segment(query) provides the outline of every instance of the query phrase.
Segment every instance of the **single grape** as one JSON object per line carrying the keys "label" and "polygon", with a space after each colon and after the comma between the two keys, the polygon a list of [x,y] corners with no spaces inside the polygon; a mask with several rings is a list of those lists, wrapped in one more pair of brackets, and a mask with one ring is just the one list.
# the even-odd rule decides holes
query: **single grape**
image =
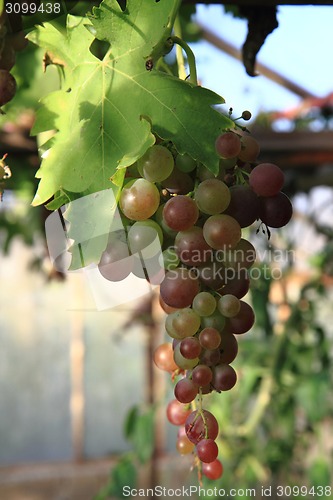
{"label": "single grape", "polygon": [[260,146],[258,142],[253,137],[249,135],[246,135],[241,137],[241,150],[238,156],[239,159],[245,162],[251,162],[249,163],[255,162],[260,152]]}
{"label": "single grape", "polygon": [[16,81],[14,77],[8,71],[4,69],[0,69],[0,107],[6,104],[11,100],[12,100],[16,92]]}
{"label": "single grape", "polygon": [[219,348],[220,352],[220,358],[219,362],[225,364],[230,364],[236,357],[238,353],[238,343],[235,336],[229,333],[223,332],[221,334],[221,343]]}
{"label": "single grape", "polygon": [[230,294],[226,294],[221,297],[218,302],[218,308],[222,315],[229,318],[233,317],[239,313],[240,309],[240,300],[235,296]]}
{"label": "single grape", "polygon": [[199,266],[203,263],[212,258],[212,250],[204,238],[203,229],[197,226],[195,226],[185,231],[181,231],[176,235],[175,242],[175,248],[181,262],[189,266]]}
{"label": "single grape", "polygon": [[277,195],[283,186],[284,182],[284,175],[281,169],[277,165],[270,163],[261,163],[254,168],[251,172],[249,178],[249,185],[258,196],[262,196],[266,197]]}
{"label": "single grape", "polygon": [[250,305],[245,302],[241,300],[240,303],[240,309],[237,315],[233,317],[227,319],[224,331],[235,334],[242,334],[250,330],[254,323],[255,319],[255,315],[253,310]]}
{"label": "single grape", "polygon": [[[179,402],[184,403],[191,403],[196,397],[198,393],[198,388],[190,379],[186,378],[181,378],[176,384],[174,390],[175,397]],[[191,415],[191,413],[187,418],[186,422]],[[187,437],[192,441],[189,436]]]}
{"label": "single grape", "polygon": [[197,386],[201,387],[209,385],[212,380],[213,376],[211,368],[208,366],[203,364],[199,364],[193,368],[192,373],[192,380]]}
{"label": "single grape", "polygon": [[104,278],[110,281],[115,282],[122,281],[130,274],[133,269],[134,261],[133,263],[133,258],[129,253],[128,245],[122,241],[115,239],[110,242],[105,250],[102,254],[98,267],[99,271]]}
{"label": "single grape", "polygon": [[191,408],[188,404],[185,405],[174,399],[168,403],[166,410],[166,415],[168,420],[171,424],[179,426],[184,424],[188,416],[191,412]]}
{"label": "single grape", "polygon": [[180,341],[180,352],[184,358],[189,359],[193,359],[198,358],[201,352],[201,346],[198,339],[195,337],[188,337]]}
{"label": "single grape", "polygon": [[230,194],[231,198],[228,206],[224,213],[231,216],[236,219],[242,228],[250,226],[259,216],[259,212],[260,202],[258,197],[250,187],[246,185],[236,185],[230,187]]}
{"label": "single grape", "polygon": [[227,364],[220,364],[215,366],[213,370],[213,377],[212,384],[216,391],[227,391],[233,388],[237,381],[237,375],[233,367]]}
{"label": "single grape", "polygon": [[209,215],[213,215],[218,214],[224,211],[228,206],[231,198],[229,189],[227,185],[222,181],[218,179],[207,179],[199,184],[195,192],[195,200],[200,211],[204,213]]}
{"label": "single grape", "polygon": [[216,443],[213,439],[202,439],[196,446],[196,450],[198,458],[203,462],[206,463],[210,463],[214,461],[217,457],[218,455],[218,447]]}
{"label": "single grape", "polygon": [[190,453],[194,450],[195,445],[192,443],[190,441],[187,437],[186,434],[185,436],[181,436],[177,438],[176,444],[176,448],[178,452],[182,455],[186,455]]}
{"label": "single grape", "polygon": [[259,216],[263,223],[270,227],[275,228],[280,228],[285,226],[289,222],[291,218],[293,213],[293,209],[292,204],[290,200],[284,193],[280,192],[276,196],[261,198],[260,203],[261,201],[260,207]]}
{"label": "single grape", "polygon": [[247,121],[251,119],[252,115],[250,111],[246,110],[243,111],[241,116],[243,120]]}
{"label": "single grape", "polygon": [[163,217],[163,212],[165,204],[161,204],[158,209],[154,214],[154,218],[158,225],[162,228],[164,235],[174,240],[175,237],[177,233],[177,231],[172,230],[166,223]]}
{"label": "single grape", "polygon": [[185,428],[186,434],[190,441],[196,445],[200,441],[203,439],[211,439],[215,440],[218,436],[219,430],[218,422],[213,414],[207,410],[203,410],[200,412],[199,410],[195,410],[186,418]]}
{"label": "single grape", "polygon": [[198,330],[200,326],[201,318],[193,309],[189,308],[184,308],[174,312],[171,316],[172,318],[172,329],[177,333],[177,338],[181,338],[190,337],[194,335]]}
{"label": "single grape", "polygon": [[146,152],[137,162],[138,170],[142,176],[146,179],[151,182],[160,182],[164,180],[169,177],[173,170],[174,166],[174,161],[173,157],[171,153],[165,146],[159,145],[152,145]]}
{"label": "single grape", "polygon": [[197,163],[192,157],[187,154],[178,154],[175,159],[175,164],[178,169],[183,172],[187,173],[191,172],[196,168],[197,164]]}
{"label": "single grape", "polygon": [[235,273],[235,269],[231,269],[232,275],[231,277],[227,271],[226,275],[226,279],[225,284],[218,292],[223,295],[230,294],[234,295],[240,299],[244,297],[247,293],[249,289],[250,285],[250,281],[247,270],[243,269],[240,273]]}
{"label": "single grape", "polygon": [[217,250],[220,249],[224,249],[227,247],[235,247],[241,238],[241,228],[238,222],[231,216],[223,214],[219,214],[217,215],[213,215],[206,220],[203,227],[203,235],[208,245]]}
{"label": "single grape", "polygon": [[179,369],[175,362],[173,356],[173,349],[171,343],[164,343],[157,347],[154,353],[154,362],[159,369],[170,372],[173,372]]}
{"label": "single grape", "polygon": [[195,296],[192,306],[193,310],[197,312],[200,316],[209,316],[214,313],[214,312],[216,308],[216,301],[213,295],[208,292],[200,292],[199,294]]}
{"label": "single grape", "polygon": [[223,474],[223,467],[221,461],[217,459],[210,463],[203,463],[202,466],[202,472],[208,479],[215,480],[219,479]]}
{"label": "single grape", "polygon": [[221,157],[226,158],[232,158],[238,156],[241,149],[241,141],[239,136],[235,133],[230,131],[222,134],[216,139],[215,144],[215,148],[217,152]]}
{"label": "single grape", "polygon": [[145,250],[144,254],[144,258],[149,258],[154,256],[161,251],[161,246],[163,242],[163,233],[159,225],[155,221],[148,219],[149,220],[139,221],[135,222],[130,228],[128,232],[128,244],[132,254]]}
{"label": "single grape", "polygon": [[191,305],[195,296],[196,296],[199,291],[199,283],[198,278],[192,276],[190,271],[184,268],[179,268],[166,273],[165,277],[160,286],[160,293],[163,301],[169,306],[177,308],[184,308]]}
{"label": "single grape", "polygon": [[175,346],[174,351],[174,360],[178,367],[182,369],[183,370],[189,370],[193,368],[197,365],[199,361],[199,357],[193,358],[186,358],[181,354],[180,349],[181,343],[180,343]]}
{"label": "single grape", "polygon": [[204,328],[213,328],[219,331],[220,332],[224,329],[225,325],[225,318],[220,312],[217,308],[212,315],[204,317],[201,318],[201,326]]}
{"label": "single grape", "polygon": [[124,186],[121,193],[119,202],[121,210],[125,216],[132,220],[139,221],[148,219],[155,213],[158,208],[160,200],[159,191],[155,185],[145,179],[133,179]]}
{"label": "single grape", "polygon": [[206,349],[212,350],[216,349],[220,346],[221,340],[220,332],[216,329],[211,327],[205,327],[199,334],[199,341],[201,346]]}
{"label": "single grape", "polygon": [[199,215],[199,211],[195,201],[187,196],[182,195],[178,195],[173,197],[169,200],[166,203],[163,210],[163,217],[166,223],[172,230],[177,231],[182,231],[190,229],[195,224],[198,219]]}
{"label": "single grape", "polygon": [[199,357],[200,361],[200,364],[204,364],[210,367],[210,366],[214,366],[218,364],[219,363],[221,358],[221,354],[219,349],[215,349],[211,350],[210,349],[206,349],[201,352],[201,353]]}

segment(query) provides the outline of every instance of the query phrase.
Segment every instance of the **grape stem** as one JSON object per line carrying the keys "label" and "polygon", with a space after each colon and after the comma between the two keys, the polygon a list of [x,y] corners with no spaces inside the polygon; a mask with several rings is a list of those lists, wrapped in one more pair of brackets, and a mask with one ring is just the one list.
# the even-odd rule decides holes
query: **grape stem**
{"label": "grape stem", "polygon": [[[181,47],[180,48],[184,50],[186,54],[190,71],[190,75],[188,81],[192,84],[196,86],[198,85],[197,78],[197,74],[195,61],[195,57],[193,52],[187,43],[178,36],[175,35],[171,37],[174,43]],[[186,74],[185,70],[184,59],[180,49],[179,53],[182,55],[178,56],[178,50],[177,53],[177,60],[179,71],[179,77],[186,80]],[[177,22],[180,22],[178,17],[175,22],[175,32],[176,28]]]}

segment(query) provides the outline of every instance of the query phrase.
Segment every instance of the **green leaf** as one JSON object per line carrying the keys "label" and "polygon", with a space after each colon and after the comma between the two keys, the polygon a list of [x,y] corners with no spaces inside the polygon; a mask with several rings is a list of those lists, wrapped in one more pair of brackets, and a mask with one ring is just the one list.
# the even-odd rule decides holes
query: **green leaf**
{"label": "green leaf", "polygon": [[131,443],[138,458],[141,463],[145,463],[151,458],[154,448],[154,424],[155,412],[154,408],[151,407],[146,410],[139,412],[135,410],[130,414],[130,418],[127,422],[126,430],[128,439]]}
{"label": "green leaf", "polygon": [[137,476],[137,471],[135,465],[130,457],[124,455],[121,459],[111,471],[111,476],[109,484],[107,488],[107,492],[108,498],[112,497],[121,498],[125,498],[124,489],[125,486],[130,490],[134,488],[136,484]]}
{"label": "green leaf", "polygon": [[126,417],[124,424],[124,434],[127,439],[131,439],[135,430],[135,426],[137,421],[139,411],[137,406],[133,406],[129,411]]}
{"label": "green leaf", "polygon": [[[223,98],[212,92],[156,70],[146,71],[146,61],[170,32],[175,5],[175,0],[166,0],[159,2],[152,0],[128,0],[126,9],[122,11],[116,0],[106,0],[95,11],[90,21],[68,15],[66,33],[56,27],[54,23],[46,23],[29,36],[30,40],[51,51],[53,55],[62,61],[65,75],[64,89],[49,96],[44,101],[44,107],[37,115],[35,132],[51,127],[57,130],[53,145],[37,173],[37,177],[41,179],[32,205],[37,205],[47,202],[59,189],[79,193],[91,193],[111,187],[111,179],[117,169],[134,163],[155,141],[150,129],[164,139],[171,140],[180,153],[187,153],[204,164],[213,172],[217,172],[219,159],[215,151],[214,142],[217,135],[223,130],[234,126],[232,121],[211,107],[223,103]],[[101,61],[88,50],[95,37],[86,28],[86,23],[93,27],[97,38],[110,43],[110,50]]]}
{"label": "green leaf", "polygon": [[309,484],[315,487],[323,487],[325,490],[325,486],[329,486],[331,484],[331,468],[329,462],[323,457],[319,457],[314,460],[309,469]]}

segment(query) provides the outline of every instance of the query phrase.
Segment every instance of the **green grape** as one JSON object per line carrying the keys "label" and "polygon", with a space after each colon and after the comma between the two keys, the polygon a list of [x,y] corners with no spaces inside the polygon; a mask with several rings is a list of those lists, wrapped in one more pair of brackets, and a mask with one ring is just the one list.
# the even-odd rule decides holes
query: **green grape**
{"label": "green grape", "polygon": [[154,256],[161,250],[161,246],[163,242],[163,233],[159,225],[155,221],[148,219],[149,220],[139,221],[134,223],[130,228],[128,232],[128,242],[131,253],[134,254],[138,252],[144,251],[144,258],[149,258]]}
{"label": "green grape", "polygon": [[214,313],[214,312],[216,308],[216,301],[213,295],[212,295],[208,292],[201,292],[195,296],[192,306],[194,311],[201,316],[209,316]]}
{"label": "green grape", "polygon": [[209,215],[213,215],[218,214],[224,211],[228,206],[230,202],[231,197],[230,192],[228,187],[225,183],[218,179],[207,179],[199,184],[195,192],[195,200],[197,204],[200,211],[204,213]]}
{"label": "green grape", "polygon": [[178,256],[175,250],[170,247],[163,251],[162,255],[163,265],[165,269],[169,271],[170,270],[176,269],[178,266],[180,261]]}
{"label": "green grape", "polygon": [[175,159],[175,164],[178,169],[183,172],[187,173],[191,172],[196,168],[197,164],[197,163],[192,157],[187,154],[178,154]]}
{"label": "green grape", "polygon": [[173,316],[172,322],[172,326],[174,330],[178,336],[178,338],[183,338],[193,336],[199,330],[201,320],[199,315],[191,308],[184,308],[174,312],[169,316]]}
{"label": "green grape", "polygon": [[160,182],[168,178],[172,172],[174,168],[174,160],[172,155],[170,151],[165,147],[161,145],[152,145],[146,152],[137,162],[138,170],[145,179],[151,182]]}
{"label": "green grape", "polygon": [[201,322],[202,328],[214,328],[220,332],[222,331],[225,325],[225,319],[223,315],[218,311],[220,310],[215,310],[213,314],[209,316],[203,317],[201,318]]}
{"label": "green grape", "polygon": [[178,367],[184,370],[188,370],[191,369],[196,366],[199,362],[199,358],[189,359],[186,358],[181,354],[180,349],[180,344],[177,344],[174,350],[174,360]]}
{"label": "green grape", "polygon": [[218,302],[218,309],[224,316],[229,318],[235,316],[239,313],[241,304],[239,299],[235,296],[230,294],[226,294],[221,297]]}

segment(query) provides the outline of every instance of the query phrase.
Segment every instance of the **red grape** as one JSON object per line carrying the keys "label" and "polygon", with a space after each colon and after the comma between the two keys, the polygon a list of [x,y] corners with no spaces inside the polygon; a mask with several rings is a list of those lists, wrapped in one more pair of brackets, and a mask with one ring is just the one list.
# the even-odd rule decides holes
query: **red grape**
{"label": "red grape", "polygon": [[162,370],[172,372],[179,369],[175,362],[173,356],[173,349],[171,343],[163,343],[157,347],[154,353],[154,361],[157,367]]}
{"label": "red grape", "polygon": [[208,478],[212,480],[216,480],[220,478],[222,476],[223,472],[223,467],[221,462],[217,459],[210,463],[203,463],[202,466],[202,473]]}
{"label": "red grape", "polygon": [[234,387],[236,383],[237,379],[237,375],[233,367],[227,364],[220,364],[215,366],[213,372],[213,377],[212,384],[214,388],[218,391],[227,391]]}
{"label": "red grape", "polygon": [[191,412],[191,408],[189,405],[185,405],[181,403],[176,399],[174,399],[169,402],[167,406],[166,413],[167,418],[171,424],[176,425],[183,425]]}
{"label": "red grape", "polygon": [[212,413],[207,410],[202,410],[202,412],[195,410],[188,416],[185,425],[185,429],[187,436],[192,443],[196,444],[203,439],[207,439],[209,438],[214,440],[217,438],[219,430],[218,423],[215,417]]}
{"label": "red grape", "polygon": [[213,376],[212,371],[207,365],[202,364],[198,364],[197,366],[193,368],[192,373],[192,381],[197,385],[201,387],[208,385],[212,380]]}
{"label": "red grape", "polygon": [[187,378],[182,378],[184,379],[179,380],[175,386],[174,391],[175,396],[178,401],[182,403],[191,403],[196,397],[198,393],[198,386],[195,385],[192,380],[191,380]]}
{"label": "red grape", "polygon": [[172,230],[177,231],[182,231],[190,229],[196,222],[198,218],[199,214],[199,210],[194,200],[193,199],[183,195],[178,195],[180,196],[175,196],[168,200],[164,206],[163,213],[163,217],[166,223]]}
{"label": "red grape", "polygon": [[218,447],[216,443],[213,439],[202,439],[196,446],[196,450],[198,458],[203,462],[206,463],[210,463],[214,461],[217,457],[218,455]]}
{"label": "red grape", "polygon": [[190,306],[194,298],[199,291],[199,283],[197,278],[191,275],[190,271],[184,268],[179,268],[179,269],[168,271],[165,276],[165,277],[160,286],[160,293],[163,301],[169,306],[177,308],[184,308]]}
{"label": "red grape", "polygon": [[206,241],[203,235],[203,228],[196,226],[194,226],[185,231],[180,231],[175,238],[175,248],[180,260],[185,264],[191,266],[198,266],[212,257],[212,250]]}
{"label": "red grape", "polygon": [[226,158],[230,158],[237,157],[241,150],[241,140],[239,136],[233,132],[230,131],[222,134],[216,139],[215,143],[215,147],[217,152],[221,157]]}
{"label": "red grape", "polygon": [[290,220],[293,214],[293,210],[291,202],[287,196],[281,192],[276,195],[271,197],[261,198],[260,203],[261,201],[260,207],[259,216],[263,223],[270,227],[275,228],[280,228],[286,225]]}
{"label": "red grape", "polygon": [[240,301],[241,304],[239,313],[235,316],[226,320],[225,328],[224,331],[235,334],[242,334],[250,330],[254,323],[255,319],[255,315],[253,310],[250,305],[243,301]]}
{"label": "red grape", "polygon": [[284,175],[281,169],[277,165],[270,163],[263,163],[258,165],[254,168],[250,174],[249,179],[249,184],[255,193],[259,196],[274,196],[280,191],[283,186],[284,182]]}

